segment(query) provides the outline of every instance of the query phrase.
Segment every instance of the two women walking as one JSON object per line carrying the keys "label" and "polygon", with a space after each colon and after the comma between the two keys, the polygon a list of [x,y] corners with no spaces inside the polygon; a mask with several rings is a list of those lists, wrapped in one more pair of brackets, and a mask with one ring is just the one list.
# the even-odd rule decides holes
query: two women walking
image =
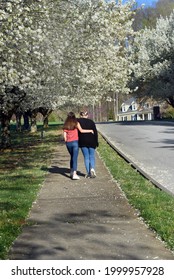
{"label": "two women walking", "polygon": [[95,149],[98,145],[98,137],[97,130],[95,124],[92,120],[88,119],[87,120],[88,116],[87,112],[81,112],[80,114],[81,118],[77,119],[74,114],[75,113],[72,112],[68,113],[68,114],[63,127],[63,134],[67,149],[70,155],[70,176],[73,180],[77,180],[81,178],[77,175],[77,166],[79,150],[79,146],[81,148],[84,158],[85,165],[87,173],[86,176],[88,178],[93,178],[96,176],[95,169]]}

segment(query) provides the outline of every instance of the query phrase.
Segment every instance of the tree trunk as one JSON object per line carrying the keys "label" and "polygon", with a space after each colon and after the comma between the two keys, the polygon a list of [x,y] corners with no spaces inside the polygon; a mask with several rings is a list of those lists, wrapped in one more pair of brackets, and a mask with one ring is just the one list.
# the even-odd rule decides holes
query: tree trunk
{"label": "tree trunk", "polygon": [[48,118],[52,111],[52,109],[49,109],[41,107],[40,106],[39,111],[43,116],[43,126],[44,128],[48,128]]}
{"label": "tree trunk", "polygon": [[1,147],[4,148],[9,148],[11,146],[10,129],[10,120],[12,115],[10,115],[10,116],[3,113],[1,113]]}
{"label": "tree trunk", "polygon": [[42,116],[44,117],[43,120],[43,126],[44,128],[48,128],[49,124],[48,126],[48,116]]}
{"label": "tree trunk", "polygon": [[37,110],[33,110],[31,116],[31,133],[33,133],[37,132],[37,123],[36,118],[38,111]]}
{"label": "tree trunk", "polygon": [[97,121],[101,122],[102,120],[102,105],[100,100],[98,104],[99,116],[99,120]]}
{"label": "tree trunk", "polygon": [[21,133],[22,127],[21,121],[22,113],[16,113],[16,129],[19,133],[20,131]]}
{"label": "tree trunk", "polygon": [[23,115],[24,123],[24,128],[25,130],[29,130],[30,126],[29,119],[31,114],[27,112],[26,111]]}

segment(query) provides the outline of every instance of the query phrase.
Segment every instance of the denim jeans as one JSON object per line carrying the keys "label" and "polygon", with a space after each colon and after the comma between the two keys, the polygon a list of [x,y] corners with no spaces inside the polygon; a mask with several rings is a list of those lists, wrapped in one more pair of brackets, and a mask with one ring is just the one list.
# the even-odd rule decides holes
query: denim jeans
{"label": "denim jeans", "polygon": [[91,168],[95,169],[95,150],[94,148],[82,147],[81,148],[84,158],[85,165],[87,173],[88,175],[90,172]]}
{"label": "denim jeans", "polygon": [[77,171],[77,162],[79,150],[78,141],[74,141],[70,142],[66,142],[66,146],[70,155],[70,169],[73,171]]}

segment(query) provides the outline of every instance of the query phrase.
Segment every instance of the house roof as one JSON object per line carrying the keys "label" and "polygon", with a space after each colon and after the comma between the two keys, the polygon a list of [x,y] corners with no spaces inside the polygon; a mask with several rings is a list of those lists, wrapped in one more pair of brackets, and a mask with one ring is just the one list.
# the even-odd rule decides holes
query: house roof
{"label": "house roof", "polygon": [[132,97],[130,98],[124,102],[122,103],[122,107],[124,105],[128,105],[129,106],[134,102],[136,102],[136,98],[134,97]]}

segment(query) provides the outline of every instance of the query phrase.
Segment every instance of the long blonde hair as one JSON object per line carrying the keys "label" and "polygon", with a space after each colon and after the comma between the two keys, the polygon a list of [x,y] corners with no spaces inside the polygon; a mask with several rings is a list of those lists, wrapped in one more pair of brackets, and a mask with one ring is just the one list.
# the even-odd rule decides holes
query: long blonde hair
{"label": "long blonde hair", "polygon": [[77,120],[75,114],[73,112],[69,112],[65,121],[64,126],[63,124],[63,129],[70,130],[74,130],[77,126],[78,121]]}

